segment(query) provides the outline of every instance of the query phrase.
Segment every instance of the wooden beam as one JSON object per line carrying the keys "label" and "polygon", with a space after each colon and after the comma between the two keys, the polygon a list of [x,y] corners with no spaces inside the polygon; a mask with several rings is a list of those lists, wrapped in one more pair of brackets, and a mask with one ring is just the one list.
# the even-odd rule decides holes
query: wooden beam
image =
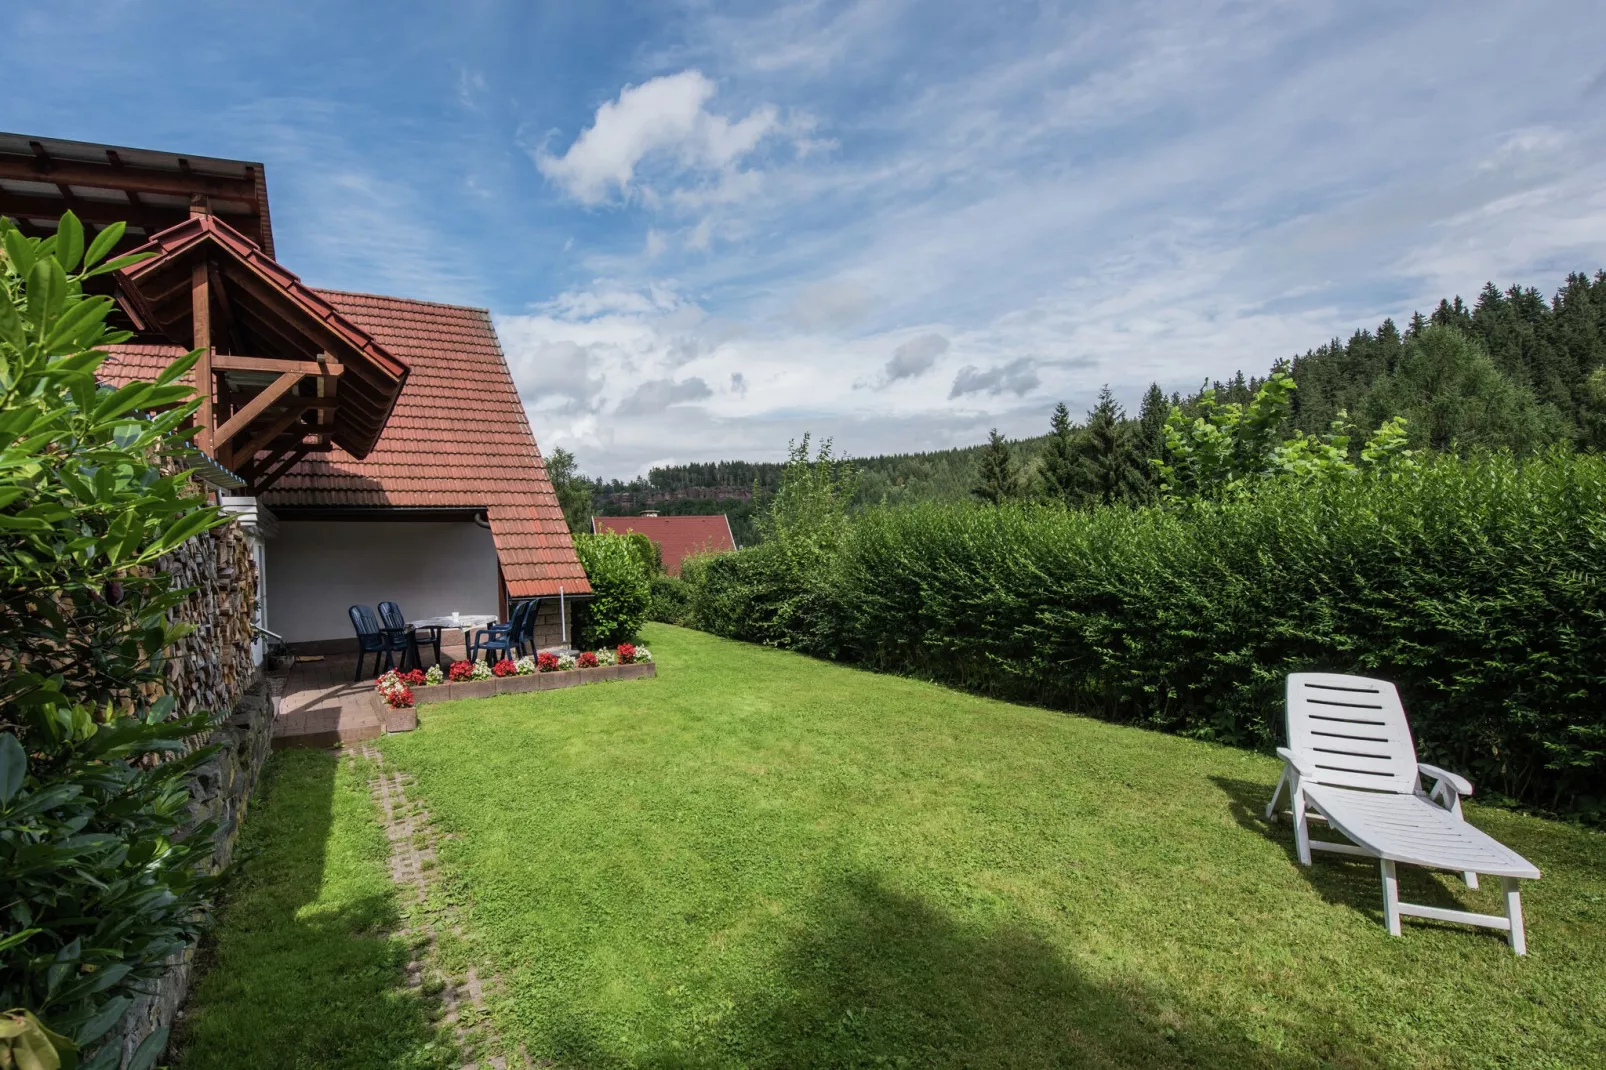
{"label": "wooden beam", "polygon": [[69,206],[82,222],[105,224],[121,222],[154,230],[164,229],[188,218],[188,208],[167,208],[93,200],[77,197],[60,199],[43,195],[18,193],[0,190],[0,214],[13,217],[57,220]]}
{"label": "wooden beam", "polygon": [[252,460],[258,452],[266,448],[282,434],[287,431],[310,410],[314,407],[312,403],[320,399],[307,399],[297,398],[284,413],[275,419],[238,451],[234,455],[235,462]]}
{"label": "wooden beam", "polygon": [[299,374],[326,377],[343,375],[343,365],[334,361],[326,362],[286,360],[229,354],[214,354],[213,367],[219,370],[269,372],[283,373],[293,371]]}
{"label": "wooden beam", "polygon": [[251,481],[253,492],[259,495],[269,488],[313,450],[309,447],[303,446],[283,454],[272,468],[265,469],[260,477]]}
{"label": "wooden beam", "polygon": [[226,450],[233,437],[243,431],[271,405],[299,383],[304,377],[304,373],[292,371],[281,374],[279,378],[245,404],[224,424],[216,430],[214,442],[215,448]]}
{"label": "wooden beam", "polygon": [[195,172],[179,173],[130,166],[114,167],[110,164],[44,159],[17,153],[0,153],[0,179],[9,179],[184,196],[199,192],[215,197],[249,204],[255,216],[257,189],[254,180],[200,174]]}
{"label": "wooden beam", "polygon": [[198,414],[199,432],[196,443],[203,452],[211,453],[213,448],[213,393],[214,389],[210,319],[210,289],[208,266],[203,260],[193,265],[191,281],[193,348],[201,350],[202,354],[194,370],[196,386],[201,402]]}

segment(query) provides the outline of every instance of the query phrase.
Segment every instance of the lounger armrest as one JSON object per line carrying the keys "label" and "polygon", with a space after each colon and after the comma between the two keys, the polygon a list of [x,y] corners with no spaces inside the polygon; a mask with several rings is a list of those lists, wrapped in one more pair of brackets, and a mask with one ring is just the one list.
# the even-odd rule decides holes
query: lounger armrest
{"label": "lounger armrest", "polygon": [[1436,781],[1444,783],[1451,787],[1461,796],[1472,796],[1473,788],[1469,781],[1459,775],[1430,764],[1418,762],[1419,773]]}
{"label": "lounger armrest", "polygon": [[1316,770],[1314,765],[1307,757],[1297,754],[1286,747],[1277,747],[1276,752],[1284,761],[1293,766],[1300,776],[1309,779],[1314,779],[1316,775]]}

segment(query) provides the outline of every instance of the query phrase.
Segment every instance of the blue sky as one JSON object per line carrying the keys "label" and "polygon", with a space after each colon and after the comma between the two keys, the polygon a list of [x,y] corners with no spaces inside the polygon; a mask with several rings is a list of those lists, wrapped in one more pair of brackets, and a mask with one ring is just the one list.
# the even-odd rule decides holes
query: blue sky
{"label": "blue sky", "polygon": [[1321,3],[1120,2],[1059,5],[898,2],[764,4],[256,3],[58,2],[12,6],[0,52],[10,77],[0,129],[265,162],[280,260],[311,283],[491,307],[542,447],[567,446],[590,474],[625,477],[663,461],[776,457],[806,429],[857,455],[974,443],[993,425],[1014,436],[1041,432],[1056,399],[1082,411],[1105,382],[1130,406],[1151,380],[1180,390],[1271,361],[1496,279],[1554,289],[1568,271],[1606,267],[1606,6],[1597,2]]}

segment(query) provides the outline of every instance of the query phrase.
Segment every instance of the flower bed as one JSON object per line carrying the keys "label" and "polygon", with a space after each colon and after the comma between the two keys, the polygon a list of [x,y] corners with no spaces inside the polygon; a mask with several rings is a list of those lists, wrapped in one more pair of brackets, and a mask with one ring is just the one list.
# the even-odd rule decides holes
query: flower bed
{"label": "flower bed", "polygon": [[549,651],[515,660],[503,659],[495,663],[459,661],[442,670],[438,665],[426,671],[415,670],[406,674],[388,673],[379,680],[381,695],[391,704],[386,681],[393,677],[406,692],[407,706],[464,698],[527,691],[555,689],[589,683],[657,675],[649,649],[623,643],[614,649],[582,652],[576,656],[559,655]]}

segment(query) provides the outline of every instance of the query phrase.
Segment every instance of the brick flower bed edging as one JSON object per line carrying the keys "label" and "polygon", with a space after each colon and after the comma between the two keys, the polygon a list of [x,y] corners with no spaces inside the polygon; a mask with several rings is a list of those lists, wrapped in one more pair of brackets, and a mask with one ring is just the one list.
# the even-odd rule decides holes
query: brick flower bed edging
{"label": "brick flower bed edging", "polygon": [[551,690],[615,680],[624,680],[656,676],[656,661],[647,663],[605,666],[587,669],[563,670],[466,682],[446,683],[412,688],[416,706],[470,698],[483,698],[506,694]]}

